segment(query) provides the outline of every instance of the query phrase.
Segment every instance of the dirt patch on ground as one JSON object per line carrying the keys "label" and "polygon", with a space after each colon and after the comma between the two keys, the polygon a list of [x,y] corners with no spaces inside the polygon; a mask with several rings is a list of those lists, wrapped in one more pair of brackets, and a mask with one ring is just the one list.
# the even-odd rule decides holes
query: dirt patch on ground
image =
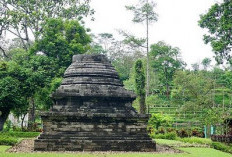
{"label": "dirt patch on ground", "polygon": [[19,143],[7,150],[7,152],[21,152],[26,153],[33,152],[34,144],[34,139],[25,139],[23,140]]}
{"label": "dirt patch on ground", "polygon": [[[21,141],[21,142],[7,150],[7,152],[14,153],[36,153],[34,152],[43,153],[41,152],[32,150],[34,149],[34,139],[25,139]],[[156,153],[166,153],[170,154],[175,153],[182,153],[182,151],[175,149],[166,145],[158,145],[157,143],[156,148],[157,146],[157,151],[153,152],[126,152],[118,151],[99,152],[86,152],[84,153],[89,153],[94,154],[92,153],[101,154],[108,154],[113,153],[111,154],[120,153]],[[58,152],[61,153],[81,153],[83,152],[73,151],[67,151],[63,152]],[[52,152],[55,153],[57,152]]]}

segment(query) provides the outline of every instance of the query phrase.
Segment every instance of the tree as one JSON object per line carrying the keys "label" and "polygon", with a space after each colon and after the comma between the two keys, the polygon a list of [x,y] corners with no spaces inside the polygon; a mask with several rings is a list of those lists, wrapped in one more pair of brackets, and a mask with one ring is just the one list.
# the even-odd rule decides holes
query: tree
{"label": "tree", "polygon": [[210,67],[211,59],[206,57],[206,58],[203,59],[201,63],[203,65],[204,69],[205,70],[206,70]]}
{"label": "tree", "polygon": [[76,54],[82,54],[86,52],[90,49],[89,43],[91,42],[91,38],[90,37],[86,32],[85,28],[80,25],[78,21],[74,20],[63,20],[59,18],[57,19],[48,19],[44,25],[43,27],[43,31],[44,31],[41,35],[39,40],[35,42],[34,46],[30,49],[31,54],[35,55],[39,52],[42,52],[41,53],[49,58],[49,60],[53,61],[55,65],[57,68],[55,71],[58,77],[63,75],[65,69],[71,64],[72,60],[72,56]]}
{"label": "tree", "polygon": [[214,80],[209,77],[203,72],[180,71],[179,71],[175,73],[175,75],[173,83],[175,88],[172,90],[172,94],[173,102],[179,105],[180,105],[180,110],[184,111],[188,111],[194,113],[201,111],[201,114],[196,116],[195,118],[196,118],[204,124],[216,124],[222,120],[219,118],[214,118],[216,117],[222,117],[221,110],[221,109],[216,106],[214,106],[214,100],[212,97],[212,92],[214,89],[214,84],[215,84]]}
{"label": "tree", "polygon": [[199,63],[193,63],[195,64],[191,64],[193,71],[199,71],[200,70],[200,66]]}
{"label": "tree", "polygon": [[172,118],[166,115],[165,115],[158,113],[156,114],[152,114],[151,118],[149,119],[148,124],[150,126],[154,129],[158,130],[160,126],[171,126],[172,121],[173,122]]}
{"label": "tree", "polygon": [[25,82],[27,86],[26,91],[23,91],[29,93],[25,96],[29,104],[27,107],[21,107],[16,110],[13,110],[13,112],[17,117],[22,116],[22,118],[24,117],[26,113],[29,113],[29,120],[28,129],[32,128],[32,125],[35,121],[35,111],[37,107],[36,103],[35,102],[35,97],[36,93],[49,84],[51,80],[56,74],[57,65],[45,55],[31,55],[26,51],[22,49],[13,49],[9,52],[12,54],[11,61],[13,61],[19,66],[26,71],[27,75],[25,77]]}
{"label": "tree", "polygon": [[8,32],[14,35],[20,39],[25,49],[28,49],[30,45],[30,41],[39,39],[39,34],[43,32],[42,24],[49,18],[56,18],[60,17],[64,19],[74,19],[78,18],[80,20],[85,16],[91,15],[95,12],[90,8],[89,4],[90,0],[81,1],[79,0],[26,0],[28,1],[22,0],[2,0],[0,3],[0,36],[3,36],[3,32]]}
{"label": "tree", "polygon": [[28,89],[29,87],[26,81],[27,75],[27,71],[26,71],[17,64],[14,62],[0,62],[0,131],[2,131],[3,127],[4,124],[10,112],[11,111],[16,109],[17,108],[23,108],[28,105],[27,96],[28,96],[30,91]]}
{"label": "tree", "polygon": [[163,42],[159,42],[156,44],[151,45],[150,57],[151,61],[151,65],[158,76],[161,83],[165,90],[164,90],[166,94],[167,99],[169,99],[170,93],[170,88],[173,78],[174,75],[176,71],[184,68],[185,64],[180,58],[180,52],[179,48],[174,47],[174,48],[167,44]]}
{"label": "tree", "polygon": [[231,57],[232,41],[232,37],[231,39],[232,33],[232,22],[231,18],[232,14],[232,1],[230,0],[225,0],[221,3],[217,3],[212,6],[208,11],[206,14],[200,16],[200,20],[199,23],[200,27],[208,29],[208,34],[204,36],[204,40],[206,44],[210,43],[216,56],[216,59],[218,63],[222,63],[224,59],[232,63]]}
{"label": "tree", "polygon": [[53,101],[50,96],[60,85],[62,81],[63,78],[58,78],[56,77],[52,79],[51,82],[44,87],[39,89],[35,94],[35,101],[36,107],[40,110],[46,110],[51,109],[49,108],[53,105]]}
{"label": "tree", "polygon": [[138,96],[140,107],[140,112],[141,114],[145,114],[146,110],[145,97],[145,78],[143,64],[141,60],[137,60],[135,63],[135,82],[136,92]]}
{"label": "tree", "polygon": [[[146,48],[147,58],[146,75],[147,77],[146,82],[147,80],[146,89],[146,98],[149,94],[149,83],[150,79],[149,74],[149,24],[153,23],[153,22],[157,21],[157,15],[154,11],[155,4],[154,2],[150,2],[147,0],[140,0],[140,3],[135,6],[126,6],[126,8],[134,13],[134,15],[133,22],[138,23],[146,23]],[[149,106],[148,108],[148,113],[149,111]]]}

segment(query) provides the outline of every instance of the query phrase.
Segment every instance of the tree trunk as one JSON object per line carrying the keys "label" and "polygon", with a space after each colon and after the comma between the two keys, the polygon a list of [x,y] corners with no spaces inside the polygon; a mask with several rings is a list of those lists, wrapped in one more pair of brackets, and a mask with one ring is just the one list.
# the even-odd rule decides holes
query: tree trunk
{"label": "tree trunk", "polygon": [[26,114],[23,114],[21,118],[21,129],[23,132],[24,128],[23,125]]}
{"label": "tree trunk", "polygon": [[[147,53],[146,51],[147,55],[146,53],[147,57],[147,63],[146,68],[147,66],[146,71],[147,78],[146,81],[146,100],[149,95],[149,88],[150,84],[149,80],[150,82],[149,67],[149,35],[148,37],[149,33],[149,26],[147,25],[149,25],[148,21],[149,23],[148,18],[148,14],[147,12],[146,23],[146,32],[147,44],[146,49]],[[148,104],[148,108],[147,112],[149,113],[150,111],[150,107]],[[148,1],[147,2],[148,4]]]}
{"label": "tree trunk", "polygon": [[30,106],[28,116],[28,129],[31,130],[33,129],[33,125],[35,122],[35,107],[34,98],[32,97],[30,102]]}
{"label": "tree trunk", "polygon": [[0,117],[0,131],[2,131],[4,126],[4,124],[7,119],[10,112],[10,110],[2,110],[1,108],[0,112],[1,110]]}
{"label": "tree trunk", "polygon": [[166,85],[166,97],[169,101],[169,87],[168,80],[167,69],[167,65],[165,65],[164,69],[165,67],[165,71]]}
{"label": "tree trunk", "polygon": [[166,96],[169,101],[169,86],[167,82],[166,87]]}
{"label": "tree trunk", "polygon": [[145,99],[145,95],[140,95],[139,98],[140,112],[140,114],[145,114],[146,112],[146,108]]}

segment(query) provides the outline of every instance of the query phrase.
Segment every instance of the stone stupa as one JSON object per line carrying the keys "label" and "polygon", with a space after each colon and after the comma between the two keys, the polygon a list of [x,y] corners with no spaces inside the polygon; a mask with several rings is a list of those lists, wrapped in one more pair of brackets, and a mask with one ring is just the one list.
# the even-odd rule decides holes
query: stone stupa
{"label": "stone stupa", "polygon": [[123,86],[119,79],[118,74],[104,55],[74,55],[72,63],[65,72],[63,81],[59,88],[52,94],[52,99],[54,100],[54,104],[50,111],[40,114],[43,122],[43,131],[35,141],[34,146],[34,150],[39,151],[156,151],[156,143],[148,136],[146,128],[149,115],[138,114],[136,110],[132,106],[132,102],[137,97],[133,93],[123,88]]}

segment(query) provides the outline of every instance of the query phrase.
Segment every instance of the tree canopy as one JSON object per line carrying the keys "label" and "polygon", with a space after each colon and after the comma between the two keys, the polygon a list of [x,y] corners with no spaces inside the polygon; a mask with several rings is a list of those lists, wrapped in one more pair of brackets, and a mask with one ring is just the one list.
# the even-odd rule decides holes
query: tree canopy
{"label": "tree canopy", "polygon": [[225,60],[230,61],[228,62],[232,63],[231,57],[232,43],[232,14],[232,1],[230,0],[225,0],[221,3],[217,3],[212,6],[208,11],[207,13],[200,16],[200,20],[199,23],[200,27],[205,28],[208,30],[208,34],[204,36],[204,40],[206,44],[209,43],[211,44],[212,48],[216,55],[216,59],[218,63],[222,63],[224,59]]}
{"label": "tree canopy", "polygon": [[41,54],[46,56],[54,63],[53,67],[54,65],[56,68],[57,76],[61,76],[64,72],[65,69],[70,65],[72,60],[72,56],[76,54],[82,54],[86,52],[90,49],[89,43],[91,42],[91,38],[90,37],[86,32],[86,31],[83,26],[80,25],[78,21],[74,20],[65,20],[58,18],[55,19],[51,18],[53,19],[48,19],[46,22],[43,26],[43,32],[41,35],[41,39],[35,42],[34,46],[31,48],[30,52],[35,55],[36,54],[41,53]]}
{"label": "tree canopy", "polygon": [[185,65],[185,63],[181,60],[180,56],[180,52],[179,48],[173,47],[161,41],[156,44],[151,45],[150,60],[151,58],[151,65],[158,76],[162,87],[161,91],[164,90],[166,94],[167,98],[169,98],[170,92],[170,88],[173,77],[175,73],[178,69],[183,69]]}

